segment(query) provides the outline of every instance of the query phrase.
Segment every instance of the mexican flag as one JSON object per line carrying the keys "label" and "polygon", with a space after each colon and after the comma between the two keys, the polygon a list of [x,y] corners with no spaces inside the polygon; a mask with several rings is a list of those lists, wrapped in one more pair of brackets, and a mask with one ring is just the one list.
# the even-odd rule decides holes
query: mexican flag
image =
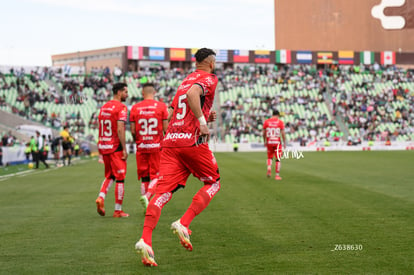
{"label": "mexican flag", "polygon": [[291,52],[292,51],[283,49],[281,50],[276,50],[276,63],[280,63],[287,64],[291,63]]}
{"label": "mexican flag", "polygon": [[395,52],[391,51],[383,51],[385,52],[381,52],[381,64],[386,65],[391,65],[396,63]]}
{"label": "mexican flag", "polygon": [[364,51],[360,53],[360,63],[365,65],[374,64],[375,61],[374,56],[374,52],[370,51]]}

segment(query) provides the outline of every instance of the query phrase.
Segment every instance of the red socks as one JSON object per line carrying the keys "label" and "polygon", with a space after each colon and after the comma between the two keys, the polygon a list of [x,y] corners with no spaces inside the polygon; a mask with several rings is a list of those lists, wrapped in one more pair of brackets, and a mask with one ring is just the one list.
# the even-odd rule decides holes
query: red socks
{"label": "red socks", "polygon": [[[160,194],[156,194],[151,200],[147,208],[143,229],[142,238],[146,244],[152,246],[152,233],[158,223],[162,208],[169,202],[172,196],[171,192]],[[196,215],[197,216],[199,214],[207,207],[211,200],[220,189],[220,181],[215,182],[217,183],[211,184],[205,184],[196,194],[193,199],[191,204],[183,216],[180,221],[182,225],[188,227]]]}
{"label": "red socks", "polygon": [[99,196],[105,199],[106,196],[109,189],[114,181],[114,180],[110,178],[110,179],[105,178],[105,179],[102,183],[100,191]]}
{"label": "red socks", "polygon": [[[115,195],[115,200],[116,208],[117,208],[117,205],[122,205],[123,200],[124,196],[124,181],[122,180],[123,181],[118,181],[116,182]],[[121,210],[121,209],[114,209],[117,210]]]}
{"label": "red socks", "polygon": [[150,202],[147,208],[146,212],[142,237],[143,238],[145,243],[151,246],[152,246],[152,233],[156,226],[160,217],[162,208],[168,203],[172,196],[172,192],[169,192],[161,194],[156,194]]}
{"label": "red socks", "polygon": [[276,161],[275,168],[276,174],[279,174],[280,171],[281,163],[280,161]]}
{"label": "red socks", "polygon": [[220,181],[217,182],[213,184],[207,184],[202,187],[196,194],[193,198],[191,205],[189,207],[185,213],[180,220],[181,224],[188,228],[193,219],[205,209],[208,205],[216,193],[219,191],[220,187]]}

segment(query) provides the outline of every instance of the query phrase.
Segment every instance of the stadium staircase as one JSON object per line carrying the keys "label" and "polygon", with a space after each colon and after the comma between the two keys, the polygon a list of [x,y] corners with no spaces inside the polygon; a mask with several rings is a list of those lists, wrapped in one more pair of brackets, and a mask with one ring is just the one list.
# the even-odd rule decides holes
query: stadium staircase
{"label": "stadium staircase", "polygon": [[53,80],[51,79],[46,79],[44,80],[49,87],[54,87],[57,94],[61,96],[64,96],[64,93],[60,86]]}
{"label": "stadium staircase", "polygon": [[1,136],[6,133],[10,133],[20,141],[24,143],[30,141],[30,137],[17,131],[15,128],[12,128],[1,123],[0,124],[0,130]]}
{"label": "stadium staircase", "polygon": [[344,141],[348,140],[349,132],[349,130],[344,121],[342,117],[339,115],[334,116],[333,114],[332,105],[332,98],[330,86],[328,84],[327,88],[327,92],[324,95],[324,99],[327,106],[327,108],[332,118],[334,118],[336,125],[341,132],[344,133],[342,140]]}

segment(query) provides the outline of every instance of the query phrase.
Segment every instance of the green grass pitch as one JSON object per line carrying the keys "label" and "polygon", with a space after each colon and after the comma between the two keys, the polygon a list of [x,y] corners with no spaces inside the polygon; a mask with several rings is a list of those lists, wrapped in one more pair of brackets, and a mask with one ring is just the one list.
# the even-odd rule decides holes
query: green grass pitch
{"label": "green grass pitch", "polygon": [[113,219],[114,193],[112,186],[106,201],[107,217],[98,216],[94,202],[103,178],[103,165],[93,161],[55,170],[34,172],[0,181],[0,274],[150,274],[154,273],[177,274],[244,274],[315,273],[322,274],[389,273],[408,274],[414,271],[414,153],[402,151],[397,152],[324,152],[304,153],[305,158],[282,161],[281,182],[266,178],[266,153],[215,153],[221,172],[221,190],[202,214],[195,219],[190,227],[192,231],[193,252],[188,252],[180,246],[178,239],[169,229],[171,223],[183,214],[201,184],[191,176],[186,188],[177,192],[165,208],[153,236],[153,246],[158,267],[154,268],[143,267],[133,247],[141,233],[144,216],[138,200],[140,187],[136,180],[135,158],[130,154],[125,189],[124,210],[132,215],[127,219]]}

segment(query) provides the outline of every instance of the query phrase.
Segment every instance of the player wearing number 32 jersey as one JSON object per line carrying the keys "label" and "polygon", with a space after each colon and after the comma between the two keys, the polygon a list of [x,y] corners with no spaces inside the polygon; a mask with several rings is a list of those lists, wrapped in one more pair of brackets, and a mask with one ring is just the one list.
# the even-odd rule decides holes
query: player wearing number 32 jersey
{"label": "player wearing number 32 jersey", "polygon": [[188,250],[192,250],[190,239],[191,232],[188,228],[193,219],[205,209],[220,188],[220,177],[216,160],[208,145],[209,131],[206,121],[213,121],[217,118],[215,112],[210,112],[213,104],[218,78],[212,73],[215,67],[215,52],[210,49],[202,48],[196,52],[196,70],[187,76],[179,87],[171,105],[172,111],[167,131],[163,141],[160,162],[160,172],[155,195],[151,200],[147,208],[141,239],[137,242],[135,247],[141,255],[141,259],[144,265],[153,266],[157,265],[154,258],[154,253],[152,249],[152,233],[158,222],[162,209],[170,200],[174,192],[186,185],[187,178],[192,174],[205,184],[195,195],[190,206],[180,219],[172,223],[171,228],[178,236],[182,245]]}
{"label": "player wearing number 32 jersey", "polygon": [[161,142],[168,125],[168,113],[166,105],[162,102],[153,100],[156,92],[152,83],[148,83],[143,86],[142,92],[144,100],[136,104],[131,108],[130,117],[130,124],[132,136],[134,137],[136,144],[136,160],[138,180],[142,179],[141,188],[141,195],[140,200],[145,210],[149,202],[148,201],[153,194],[153,189],[156,185],[158,179],[160,156],[161,146]]}
{"label": "player wearing number 32 jersey", "polygon": [[99,152],[103,157],[105,168],[105,179],[102,184],[98,198],[96,199],[97,211],[101,216],[105,215],[104,201],[109,188],[116,180],[115,197],[115,206],[114,217],[128,217],[129,215],[122,211],[122,206],[124,194],[124,182],[127,166],[126,164],[127,154],[125,142],[125,124],[127,120],[127,108],[123,103],[128,96],[128,92],[127,85],[123,83],[116,83],[113,87],[113,99],[109,101],[101,107],[99,115],[99,135],[98,148]]}

